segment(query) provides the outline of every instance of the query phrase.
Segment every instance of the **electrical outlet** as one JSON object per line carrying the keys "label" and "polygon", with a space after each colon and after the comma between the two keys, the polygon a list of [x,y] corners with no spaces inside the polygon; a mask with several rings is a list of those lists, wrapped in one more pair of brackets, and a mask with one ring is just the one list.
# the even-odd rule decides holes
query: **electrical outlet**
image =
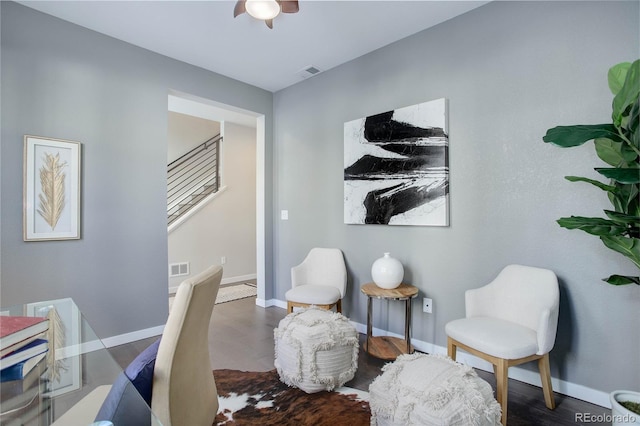
{"label": "electrical outlet", "polygon": [[428,313],[432,313],[433,304],[432,299],[428,298],[423,298],[423,312]]}
{"label": "electrical outlet", "polygon": [[226,264],[226,256],[222,256],[221,259],[221,261],[220,261],[222,265]]}

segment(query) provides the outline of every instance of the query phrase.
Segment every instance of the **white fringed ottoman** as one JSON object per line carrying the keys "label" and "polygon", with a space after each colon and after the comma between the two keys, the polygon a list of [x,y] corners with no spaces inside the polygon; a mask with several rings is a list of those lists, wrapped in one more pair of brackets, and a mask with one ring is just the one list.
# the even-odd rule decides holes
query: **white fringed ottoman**
{"label": "white fringed ottoman", "polygon": [[358,353],[358,335],[356,330],[342,314],[314,307],[310,307],[290,314],[281,320],[278,327],[274,330],[275,350],[275,365],[281,381],[288,385],[297,387],[308,393],[313,393],[325,390],[330,391],[342,385],[353,378],[357,369]]}
{"label": "white fringed ottoman", "polygon": [[438,356],[415,353],[415,354],[399,356],[395,362],[385,365],[382,370],[383,374],[377,377],[369,386],[371,415],[371,425],[458,425],[463,426],[500,425],[501,409],[494,397],[491,386],[479,377],[470,367],[456,362],[445,356]]}

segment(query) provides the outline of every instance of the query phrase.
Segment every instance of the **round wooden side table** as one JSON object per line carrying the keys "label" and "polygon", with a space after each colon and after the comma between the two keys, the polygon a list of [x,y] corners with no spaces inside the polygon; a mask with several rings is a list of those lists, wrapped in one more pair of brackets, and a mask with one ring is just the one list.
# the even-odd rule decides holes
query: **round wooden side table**
{"label": "round wooden side table", "polygon": [[[367,315],[367,338],[364,346],[364,350],[371,355],[384,360],[395,360],[399,355],[412,353],[414,349],[411,344],[410,335],[411,309],[411,299],[415,298],[418,294],[418,287],[403,283],[398,287],[394,289],[384,289],[379,287],[374,283],[368,283],[361,286],[361,292],[365,294],[368,298]],[[405,334],[404,339],[386,336],[372,336],[372,302],[373,298],[391,300],[396,300],[405,301]]]}

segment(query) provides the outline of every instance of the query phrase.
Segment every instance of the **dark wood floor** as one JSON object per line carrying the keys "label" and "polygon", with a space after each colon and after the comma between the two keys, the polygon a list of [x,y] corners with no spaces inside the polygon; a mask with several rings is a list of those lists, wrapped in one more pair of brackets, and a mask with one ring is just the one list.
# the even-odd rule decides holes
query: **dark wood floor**
{"label": "dark wood floor", "polygon": [[[255,305],[255,297],[216,305],[212,315],[209,340],[212,369],[231,369],[249,371],[267,371],[273,369],[274,352],[273,330],[286,314],[286,310],[277,307],[261,308]],[[584,423],[576,420],[576,413],[589,413],[594,416],[599,415],[609,415],[611,410],[559,394],[555,393],[556,409],[552,411],[545,407],[542,390],[537,387],[509,379],[509,398],[508,421],[509,426],[540,425],[579,425]],[[359,365],[355,378],[345,385],[365,391],[373,379],[378,376],[385,362],[368,355],[361,349],[359,355]],[[124,368],[145,348],[158,338],[150,338],[111,348],[110,352]],[[478,374],[495,388],[494,374],[478,370]],[[609,424],[611,423],[588,423],[590,425]],[[365,336],[361,335],[361,346]]]}

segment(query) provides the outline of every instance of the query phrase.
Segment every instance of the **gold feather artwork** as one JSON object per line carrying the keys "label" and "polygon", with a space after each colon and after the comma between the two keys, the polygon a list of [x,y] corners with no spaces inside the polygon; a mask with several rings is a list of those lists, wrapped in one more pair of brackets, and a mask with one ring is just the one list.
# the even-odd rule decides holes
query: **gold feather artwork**
{"label": "gold feather artwork", "polygon": [[54,230],[59,220],[65,205],[65,176],[64,169],[67,163],[60,161],[59,153],[55,155],[49,153],[45,153],[43,159],[43,165],[39,168],[42,191],[39,195],[40,202],[38,212],[43,219],[48,223],[52,230]]}
{"label": "gold feather artwork", "polygon": [[49,374],[50,376],[50,380],[60,382],[61,376],[61,371],[66,371],[69,369],[65,365],[63,360],[57,360],[56,355],[65,345],[65,335],[64,324],[55,307],[53,306],[49,306],[47,316],[49,320],[49,328],[47,332],[47,339],[50,345],[46,360]]}

